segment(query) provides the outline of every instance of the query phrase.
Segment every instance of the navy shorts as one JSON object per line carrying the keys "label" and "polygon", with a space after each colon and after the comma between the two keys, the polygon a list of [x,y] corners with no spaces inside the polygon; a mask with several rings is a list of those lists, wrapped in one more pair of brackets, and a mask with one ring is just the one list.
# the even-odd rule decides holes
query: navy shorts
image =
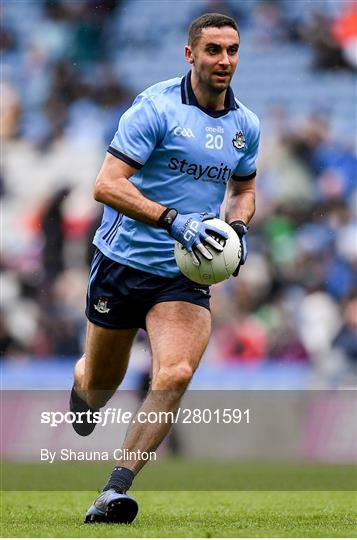
{"label": "navy shorts", "polygon": [[174,301],[184,301],[209,309],[210,292],[208,286],[195,283],[181,274],[174,278],[166,278],[126,266],[110,259],[97,250],[94,256],[90,273],[87,295],[86,317],[96,325],[111,329],[146,328],[145,321],[148,312],[156,303]]}

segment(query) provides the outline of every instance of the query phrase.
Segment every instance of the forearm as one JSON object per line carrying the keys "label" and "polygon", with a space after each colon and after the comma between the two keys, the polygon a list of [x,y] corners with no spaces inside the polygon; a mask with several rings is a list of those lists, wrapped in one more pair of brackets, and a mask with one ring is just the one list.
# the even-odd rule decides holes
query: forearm
{"label": "forearm", "polygon": [[100,170],[95,186],[94,197],[97,201],[107,205],[115,209],[131,218],[150,225],[156,225],[159,219],[166,207],[145,197],[127,177],[104,174]]}
{"label": "forearm", "polygon": [[237,194],[234,191],[229,193],[226,206],[226,212],[225,219],[227,223],[230,223],[237,220],[241,220],[247,225],[253,216],[255,212],[255,191],[250,191]]}
{"label": "forearm", "polygon": [[241,247],[239,264],[232,276],[238,276],[241,266],[244,265],[248,254],[248,247],[247,234],[248,230],[247,226],[254,214],[255,210],[255,180],[253,179],[242,183],[231,180],[228,185],[228,192],[226,208],[226,220],[233,228],[240,239]]}

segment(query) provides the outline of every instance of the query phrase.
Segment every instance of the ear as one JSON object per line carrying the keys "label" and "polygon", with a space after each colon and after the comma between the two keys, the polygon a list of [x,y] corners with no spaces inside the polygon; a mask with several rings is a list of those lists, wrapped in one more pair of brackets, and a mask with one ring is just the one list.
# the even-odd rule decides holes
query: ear
{"label": "ear", "polygon": [[194,62],[193,53],[191,47],[187,45],[186,47],[185,45],[185,55],[186,61],[190,64],[194,64]]}

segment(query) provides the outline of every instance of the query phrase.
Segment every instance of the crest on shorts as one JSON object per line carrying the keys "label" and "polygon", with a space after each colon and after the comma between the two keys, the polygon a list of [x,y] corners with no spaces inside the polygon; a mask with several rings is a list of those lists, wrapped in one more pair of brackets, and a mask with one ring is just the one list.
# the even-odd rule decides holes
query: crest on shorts
{"label": "crest on shorts", "polygon": [[108,299],[104,297],[100,297],[98,300],[97,304],[94,304],[94,308],[100,313],[105,314],[109,312],[110,310],[111,309],[107,307],[108,301]]}
{"label": "crest on shorts", "polygon": [[237,150],[241,150],[246,148],[246,143],[244,135],[242,131],[238,131],[235,136],[232,140],[233,145]]}

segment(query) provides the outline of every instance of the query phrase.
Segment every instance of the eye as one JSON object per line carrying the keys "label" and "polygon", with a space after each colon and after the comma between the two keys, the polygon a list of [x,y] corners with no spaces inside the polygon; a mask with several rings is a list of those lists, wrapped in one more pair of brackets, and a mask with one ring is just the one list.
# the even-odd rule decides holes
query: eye
{"label": "eye", "polygon": [[233,55],[237,54],[238,50],[238,47],[232,47],[228,49],[228,54],[233,56]]}

